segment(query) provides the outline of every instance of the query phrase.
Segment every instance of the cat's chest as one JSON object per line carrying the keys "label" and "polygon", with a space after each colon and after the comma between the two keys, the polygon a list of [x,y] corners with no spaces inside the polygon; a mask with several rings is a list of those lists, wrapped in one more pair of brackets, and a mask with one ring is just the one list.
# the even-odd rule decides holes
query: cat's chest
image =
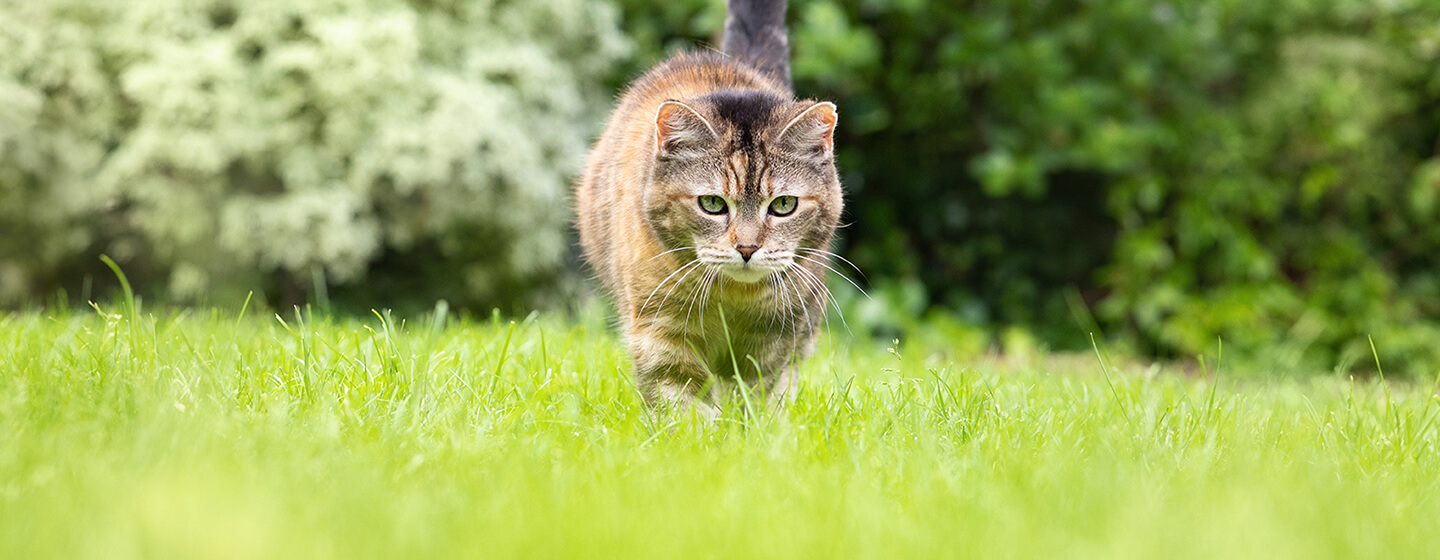
{"label": "cat's chest", "polygon": [[751,358],[763,364],[770,364],[787,349],[795,345],[797,327],[804,321],[791,318],[780,310],[759,306],[716,303],[707,308],[703,316],[682,324],[679,334],[692,349],[706,360],[712,368],[727,371],[738,361],[742,371],[752,371]]}
{"label": "cat's chest", "polygon": [[765,300],[741,299],[713,300],[704,308],[670,323],[670,332],[713,363],[729,366],[731,354],[745,362],[749,356],[768,363],[779,350],[793,345],[797,333],[807,322],[802,311],[792,312]]}

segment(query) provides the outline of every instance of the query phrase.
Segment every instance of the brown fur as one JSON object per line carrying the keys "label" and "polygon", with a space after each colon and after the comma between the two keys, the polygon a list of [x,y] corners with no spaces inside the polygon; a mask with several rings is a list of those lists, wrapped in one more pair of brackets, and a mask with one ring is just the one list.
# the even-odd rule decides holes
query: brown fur
{"label": "brown fur", "polygon": [[[737,372],[745,385],[769,393],[777,403],[793,393],[793,366],[810,351],[826,308],[825,255],[813,249],[827,250],[842,209],[842,196],[833,161],[834,105],[796,99],[773,78],[719,54],[679,54],[638,79],[623,96],[591,154],[577,194],[578,225],[585,256],[615,300],[631,350],[637,383],[648,402],[696,406],[707,413],[741,386],[735,382]],[[730,201],[725,216],[708,215],[696,201],[707,192]],[[776,216],[768,205],[778,196],[796,196],[799,201],[792,215]],[[741,255],[754,250],[753,261]]]}

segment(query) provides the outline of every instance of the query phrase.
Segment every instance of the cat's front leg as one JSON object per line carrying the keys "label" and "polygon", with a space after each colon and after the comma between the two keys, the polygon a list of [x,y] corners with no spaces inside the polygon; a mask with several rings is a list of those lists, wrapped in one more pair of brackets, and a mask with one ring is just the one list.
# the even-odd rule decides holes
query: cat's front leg
{"label": "cat's front leg", "polygon": [[637,386],[646,402],[653,407],[680,412],[693,410],[707,419],[713,419],[719,416],[719,411],[712,401],[715,381],[701,360],[696,357],[692,348],[661,334],[631,329],[629,340]]}
{"label": "cat's front leg", "polygon": [[773,382],[769,384],[768,395],[768,404],[772,410],[778,411],[787,409],[795,400],[798,390],[798,365],[792,362],[782,365],[774,375]]}

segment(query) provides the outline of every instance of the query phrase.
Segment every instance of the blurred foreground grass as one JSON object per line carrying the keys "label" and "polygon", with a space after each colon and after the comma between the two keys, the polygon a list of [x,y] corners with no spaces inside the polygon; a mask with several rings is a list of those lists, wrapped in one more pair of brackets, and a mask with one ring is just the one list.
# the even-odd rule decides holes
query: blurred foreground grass
{"label": "blurred foreground grass", "polygon": [[630,385],[622,345],[596,317],[573,323],[545,317],[503,322],[264,318],[194,311],[131,319],[115,308],[99,314],[0,316],[0,558],[182,558],[691,557],[1280,558],[1417,557],[1433,555],[1440,526],[1436,416],[1440,407],[1430,388],[1337,380],[1228,382],[1127,367],[1104,374],[1093,358],[1002,360],[965,350],[971,343],[939,331],[923,332],[887,349],[831,331],[805,369],[803,392],[791,411],[748,419],[736,410],[715,424],[650,417]]}

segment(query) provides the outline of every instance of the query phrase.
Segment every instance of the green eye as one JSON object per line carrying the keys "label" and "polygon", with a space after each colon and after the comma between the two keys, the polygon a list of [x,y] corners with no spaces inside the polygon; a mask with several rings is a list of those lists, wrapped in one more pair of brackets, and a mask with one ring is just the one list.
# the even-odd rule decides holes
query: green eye
{"label": "green eye", "polygon": [[769,212],[773,215],[782,217],[792,214],[795,210],[799,200],[793,196],[781,196],[774,199],[769,206]]}
{"label": "green eye", "polygon": [[698,199],[700,207],[706,212],[713,215],[718,215],[726,213],[726,202],[722,197],[710,195],[705,196],[700,196]]}

